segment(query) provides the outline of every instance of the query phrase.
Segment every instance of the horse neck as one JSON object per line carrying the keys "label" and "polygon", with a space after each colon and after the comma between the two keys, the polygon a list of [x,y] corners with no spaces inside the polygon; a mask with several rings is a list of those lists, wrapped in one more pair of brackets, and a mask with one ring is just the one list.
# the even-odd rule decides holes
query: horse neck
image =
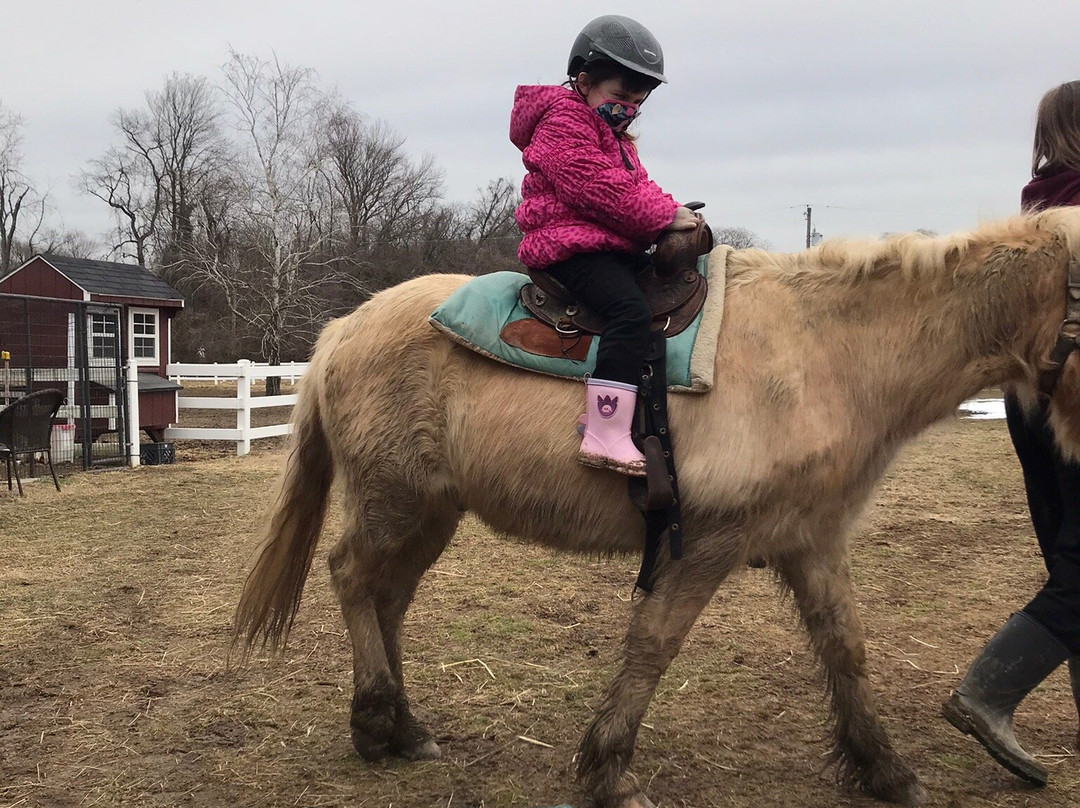
{"label": "horse neck", "polygon": [[1051,343],[1064,306],[1064,278],[1068,255],[1064,244],[1043,238],[1032,243],[1002,246],[1000,242],[972,243],[966,251],[958,251],[936,269],[908,272],[902,268],[866,283],[866,306],[877,314],[860,338],[864,343],[861,353],[875,389],[866,393],[881,403],[880,414],[890,433],[908,438],[934,422],[952,414],[960,403],[983,389],[1004,383],[1031,381],[1038,358]]}

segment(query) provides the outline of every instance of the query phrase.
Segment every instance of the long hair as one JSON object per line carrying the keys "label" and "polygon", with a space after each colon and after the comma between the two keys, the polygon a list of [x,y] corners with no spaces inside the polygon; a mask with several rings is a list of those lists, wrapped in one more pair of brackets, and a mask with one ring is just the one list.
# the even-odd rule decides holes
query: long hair
{"label": "long hair", "polygon": [[1065,169],[1080,170],[1080,81],[1071,81],[1049,90],[1041,100],[1038,108],[1032,159],[1032,177],[1050,175]]}

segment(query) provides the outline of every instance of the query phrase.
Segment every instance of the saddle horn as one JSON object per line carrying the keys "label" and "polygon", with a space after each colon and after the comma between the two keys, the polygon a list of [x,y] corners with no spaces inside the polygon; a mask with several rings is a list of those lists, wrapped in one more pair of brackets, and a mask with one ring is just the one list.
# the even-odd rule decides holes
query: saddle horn
{"label": "saddle horn", "polygon": [[653,257],[653,270],[659,278],[673,278],[687,270],[696,271],[698,257],[711,251],[713,247],[713,238],[711,230],[703,218],[699,218],[698,226],[692,230],[664,231],[657,240]]}

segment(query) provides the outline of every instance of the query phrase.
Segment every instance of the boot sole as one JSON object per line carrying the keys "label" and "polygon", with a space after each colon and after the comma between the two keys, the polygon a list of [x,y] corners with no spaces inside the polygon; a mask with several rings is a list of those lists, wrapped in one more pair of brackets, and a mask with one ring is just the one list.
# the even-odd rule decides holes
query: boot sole
{"label": "boot sole", "polygon": [[644,465],[639,467],[626,465],[605,457],[579,454],[578,458],[578,462],[582,465],[594,468],[610,470],[629,476],[642,477],[646,477],[646,470]]}
{"label": "boot sole", "polygon": [[994,736],[987,725],[977,715],[966,710],[950,699],[942,705],[941,714],[954,728],[967,735],[974,737],[986,750],[996,762],[1015,775],[1034,785],[1041,787],[1047,784],[1047,772],[1037,765],[1016,758],[994,741]]}

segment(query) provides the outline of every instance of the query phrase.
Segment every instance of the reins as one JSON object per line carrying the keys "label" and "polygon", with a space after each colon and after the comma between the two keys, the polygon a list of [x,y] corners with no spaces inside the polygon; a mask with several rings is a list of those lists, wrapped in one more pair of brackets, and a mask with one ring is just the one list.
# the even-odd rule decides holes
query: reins
{"label": "reins", "polygon": [[1074,258],[1070,262],[1067,280],[1066,305],[1065,317],[1060,327],[1056,342],[1050,353],[1048,361],[1039,374],[1038,380],[1039,398],[1045,402],[1051,397],[1059,379],[1064,365],[1071,354],[1080,347],[1080,261]]}

